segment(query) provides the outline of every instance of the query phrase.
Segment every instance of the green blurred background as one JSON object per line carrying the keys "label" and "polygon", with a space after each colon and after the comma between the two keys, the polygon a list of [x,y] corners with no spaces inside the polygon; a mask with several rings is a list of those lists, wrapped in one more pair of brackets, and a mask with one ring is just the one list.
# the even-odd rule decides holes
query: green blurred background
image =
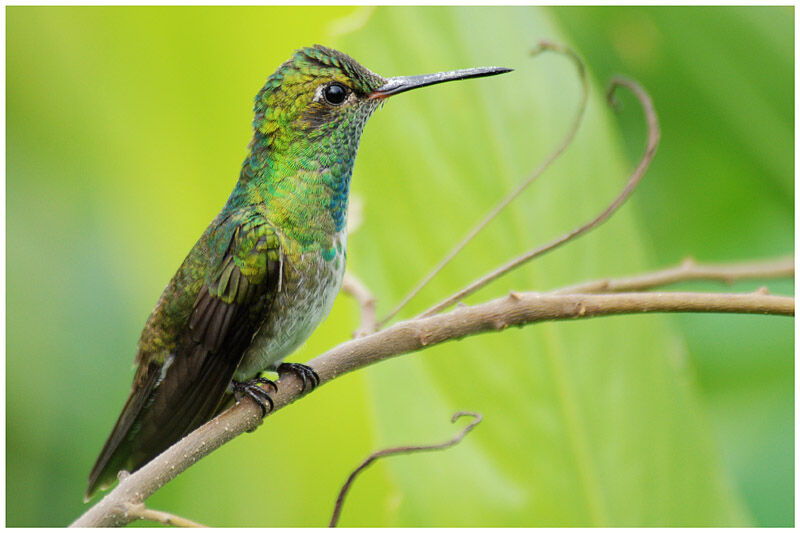
{"label": "green blurred background", "polygon": [[[278,8],[88,8],[8,7],[7,12],[7,220],[6,513],[8,526],[62,526],[80,515],[87,474],[127,395],[138,334],[162,289],[192,244],[228,197],[250,138],[252,99],[267,76],[297,48],[317,42],[339,47],[385,77],[497,63],[517,69],[512,75],[429,88],[395,98],[370,120],[352,181],[363,223],[350,240],[348,267],[377,293],[384,313],[497,201],[544,158],[568,127],[580,95],[571,64],[556,54],[529,59],[528,50],[541,38],[571,44],[587,60],[593,91],[585,123],[568,153],[482,235],[403,314],[408,317],[504,260],[585,220],[613,197],[644,146],[642,115],[630,96],[618,117],[602,103],[602,84],[615,72],[634,76],[651,92],[663,124],[663,140],[651,171],[632,200],[604,227],[470,298],[475,303],[511,290],[542,290],[577,281],[671,265],[689,255],[707,262],[769,257],[793,252],[794,8]],[[778,317],[683,315],[621,317],[542,325],[467,339],[387,362],[336,380],[203,460],[153,496],[148,504],[215,526],[321,526],[327,523],[337,490],[355,464],[377,447],[432,441],[452,435],[449,415],[460,408],[481,411],[486,419],[460,446],[449,451],[387,460],[359,477],[344,510],[341,525],[430,526],[605,525],[794,525],[793,320]],[[354,302],[342,296],[328,319],[295,357],[301,362],[350,337],[359,316]],[[794,285],[789,280],[766,283],[773,292],[791,294]],[[720,290],[718,285],[694,283],[681,288]],[[736,284],[734,290],[754,290],[756,282]]]}

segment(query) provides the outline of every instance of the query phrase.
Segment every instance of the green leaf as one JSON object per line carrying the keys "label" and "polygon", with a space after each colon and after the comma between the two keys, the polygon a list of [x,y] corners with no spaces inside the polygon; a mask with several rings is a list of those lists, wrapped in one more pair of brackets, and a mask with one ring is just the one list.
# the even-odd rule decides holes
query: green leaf
{"label": "green leaf", "polygon": [[[689,255],[703,261],[723,261],[784,255],[794,251],[794,9],[790,7],[739,6],[735,7],[685,7],[555,8],[562,26],[596,72],[604,77],[621,71],[634,74],[651,92],[661,114],[663,139],[653,166],[634,203],[659,264],[672,264]],[[790,526],[794,524],[795,405],[794,360],[794,320],[771,317],[683,316],[678,321],[697,370],[699,387],[727,462],[757,526]],[[739,283],[732,289],[746,292],[765,284],[775,294],[793,294],[793,279]],[[691,284],[693,290],[721,290],[717,284]],[[632,151],[640,149],[636,142],[627,144]]]}
{"label": "green leaf", "polygon": [[[739,525],[747,522],[726,474],[693,383],[693,372],[680,336],[664,317],[634,316],[542,325],[471,338],[374,366],[368,372],[379,442],[388,446],[436,439],[453,430],[446,423],[451,412],[465,408],[483,413],[485,421],[454,451],[385,461],[395,491],[385,497],[396,510],[391,525],[465,526],[564,525],[626,526]],[[513,186],[527,175],[563,137],[577,106],[579,85],[569,61],[554,54],[531,59],[527,54],[540,38],[564,42],[542,9],[527,8],[379,8],[364,26],[341,40],[342,48],[385,76],[487,65],[510,66],[517,70],[501,77],[437,86],[392,98],[368,125],[354,173],[353,192],[364,199],[364,223],[350,241],[350,267],[378,294],[385,313]],[[434,281],[404,314],[410,317],[500,263],[589,219],[615,196],[635,162],[621,157],[622,134],[602,99],[602,86],[595,82],[585,124],[568,153]],[[473,303],[514,290],[542,290],[584,279],[635,272],[651,265],[636,218],[630,204],[596,232],[504,278],[470,299]],[[626,113],[642,114],[629,104]]]}

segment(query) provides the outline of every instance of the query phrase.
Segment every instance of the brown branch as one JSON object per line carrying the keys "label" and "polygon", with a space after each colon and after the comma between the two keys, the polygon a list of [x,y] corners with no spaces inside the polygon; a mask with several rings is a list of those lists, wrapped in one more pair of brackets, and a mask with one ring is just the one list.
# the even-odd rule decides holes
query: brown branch
{"label": "brown branch", "polygon": [[760,279],[794,277],[794,256],[788,256],[777,259],[721,264],[699,264],[693,259],[687,258],[680,265],[631,277],[593,281],[562,288],[549,292],[551,294],[598,293],[640,291],[684,281],[698,280],[719,281],[729,284],[742,279]]}
{"label": "brown branch", "polygon": [[459,411],[452,416],[451,421],[453,423],[459,418],[463,416],[470,416],[475,419],[451,439],[441,443],[428,445],[402,446],[384,449],[372,453],[351,473],[341,489],[337,498],[329,527],[336,527],[338,523],[344,501],[351,486],[358,474],[368,467],[379,458],[395,455],[401,455],[424,451],[441,450],[451,447],[459,443],[466,435],[470,431],[482,421],[482,415],[478,413]]}
{"label": "brown branch", "polygon": [[361,313],[360,326],[353,334],[354,338],[362,337],[371,334],[377,330],[376,315],[376,299],[368,288],[355,276],[346,271],[342,282],[341,291],[354,297],[359,305]]}
{"label": "brown branch", "polygon": [[434,269],[429,272],[385,317],[377,323],[379,329],[395,316],[470,242],[502,211],[552,165],[555,161],[572,143],[584,116],[587,104],[589,91],[587,78],[584,64],[578,55],[568,47],[542,40],[537,47],[530,54],[534,56],[544,51],[553,51],[566,55],[573,60],[577,68],[582,88],[582,95],[578,111],[570,128],[561,142],[531,175],[514,189],[469,232]]}
{"label": "brown branch", "polygon": [[610,103],[614,104],[613,96],[617,87],[623,86],[632,91],[639,101],[644,110],[648,126],[648,138],[646,150],[637,167],[629,179],[625,187],[609,206],[598,216],[585,224],[561,236],[547,244],[531,251],[517,258],[498,268],[422,313],[419,317],[429,317],[447,308],[495,280],[533,259],[555,249],[560,246],[594,229],[610,217],[627,199],[634,190],[646,172],[655,154],[660,138],[660,131],[657,116],[652,101],[646,91],[636,82],[627,78],[617,77],[611,81],[607,94]]}
{"label": "brown branch", "polygon": [[170,525],[180,527],[205,528],[209,527],[193,521],[167,512],[149,509],[141,502],[136,504],[128,504],[126,507],[128,515],[138,519],[161,523],[165,525]]}
{"label": "brown branch", "polygon": [[[307,363],[317,371],[321,385],[344,374],[386,359],[471,335],[545,321],[624,314],[656,312],[710,312],[794,315],[794,301],[793,297],[766,295],[758,291],[748,294],[685,293],[681,292],[591,294],[556,294],[516,293],[478,305],[461,307],[435,316],[404,321],[371,335],[343,343]],[[77,527],[123,525],[135,519],[125,513],[127,506],[141,503],[168,482],[206,455],[243,432],[253,430],[262,422],[260,408],[249,400],[237,404],[190,434],[134,473],[121,479],[117,487],[71,525]],[[300,379],[293,374],[285,374],[278,382],[278,392],[272,396],[275,405],[272,413],[302,397]]]}

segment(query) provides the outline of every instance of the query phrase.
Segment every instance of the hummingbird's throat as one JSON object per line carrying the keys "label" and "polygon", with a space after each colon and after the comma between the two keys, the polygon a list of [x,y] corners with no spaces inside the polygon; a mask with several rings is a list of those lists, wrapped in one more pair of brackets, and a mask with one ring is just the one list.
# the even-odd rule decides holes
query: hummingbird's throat
{"label": "hummingbird's throat", "polygon": [[263,136],[254,140],[250,157],[245,161],[239,185],[250,202],[260,203],[265,206],[269,220],[287,236],[308,250],[329,248],[335,235],[343,231],[346,226],[350,181],[361,135],[366,122],[379,102],[364,102],[351,112],[340,115],[335,121],[323,123],[301,134],[296,133],[291,141]]}

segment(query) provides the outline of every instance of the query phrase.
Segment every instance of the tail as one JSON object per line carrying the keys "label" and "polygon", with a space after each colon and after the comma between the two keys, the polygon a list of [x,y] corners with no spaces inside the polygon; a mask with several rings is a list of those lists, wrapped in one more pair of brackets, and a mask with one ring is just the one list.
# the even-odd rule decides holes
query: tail
{"label": "tail", "polygon": [[145,378],[140,385],[135,385],[113,429],[91,471],[85,496],[86,502],[99,490],[105,490],[113,484],[120,470],[135,471],[144,465],[189,433],[212,418],[227,400],[226,391],[238,363],[239,357],[210,357],[208,351],[198,344],[190,356],[175,357],[172,363],[166,366],[150,362]]}
{"label": "tail", "polygon": [[105,490],[113,484],[119,470],[129,470],[133,468],[130,450],[132,442],[131,435],[134,422],[139,416],[147,400],[153,392],[156,379],[159,374],[159,365],[151,364],[145,382],[139,386],[135,385],[115,425],[90,473],[88,487],[83,500],[87,503],[97,490]]}

